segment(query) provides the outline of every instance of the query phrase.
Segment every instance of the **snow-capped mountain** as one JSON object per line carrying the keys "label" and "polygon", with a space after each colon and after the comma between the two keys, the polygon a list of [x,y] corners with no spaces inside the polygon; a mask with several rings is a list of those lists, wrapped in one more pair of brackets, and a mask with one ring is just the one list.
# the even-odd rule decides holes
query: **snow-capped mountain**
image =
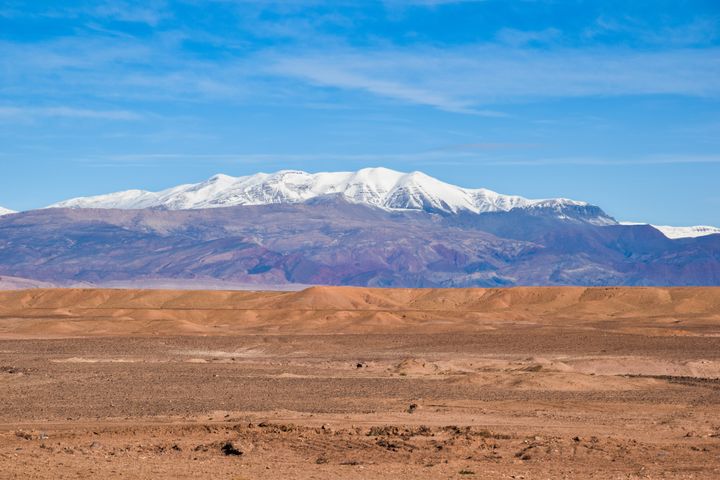
{"label": "snow-capped mountain", "polygon": [[0,206],[0,216],[16,213],[15,211],[11,210],[5,208]]}
{"label": "snow-capped mountain", "polygon": [[202,183],[182,185],[158,192],[131,190],[104,195],[76,198],[54,204],[48,208],[144,209],[148,208],[176,210],[225,207],[231,206],[300,203],[323,196],[340,195],[350,202],[364,204],[389,210],[418,210],[447,213],[470,212],[474,213],[503,212],[518,208],[534,211],[548,211],[561,218],[583,216],[585,221],[598,224],[612,224],[617,223],[598,208],[586,203],[563,198],[534,200],[512,195],[503,195],[487,189],[467,189],[446,183],[420,172],[404,173],[384,168],[368,168],[353,172],[332,172],[311,174],[303,171],[285,170],[270,174],[262,173],[240,177],[217,175]]}
{"label": "snow-capped mountain", "polygon": [[655,228],[663,233],[667,237],[672,239],[681,238],[692,238],[715,234],[720,234],[720,228],[712,226],[695,226],[683,227],[665,226],[651,225]]}

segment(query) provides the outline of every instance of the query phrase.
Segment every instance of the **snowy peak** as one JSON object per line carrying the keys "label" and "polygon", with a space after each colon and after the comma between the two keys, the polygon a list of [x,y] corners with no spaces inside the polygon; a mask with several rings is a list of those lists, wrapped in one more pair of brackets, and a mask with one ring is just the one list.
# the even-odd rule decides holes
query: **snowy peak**
{"label": "snowy peak", "polygon": [[690,226],[686,227],[666,226],[652,225],[647,223],[622,221],[620,225],[647,225],[652,227],[659,231],[669,239],[692,238],[716,234],[720,234],[720,228],[712,226]]}
{"label": "snowy peak", "polygon": [[533,211],[548,211],[561,218],[574,218],[596,224],[615,224],[614,220],[597,207],[581,202],[565,199],[530,200],[519,196],[504,195],[485,189],[467,189],[446,183],[420,172],[405,173],[379,167],[362,169],[355,172],[326,172],[313,174],[295,170],[284,170],[269,174],[263,173],[241,177],[216,175],[201,183],[183,185],[158,192],[133,190],[91,197],[77,198],[54,204],[49,208],[106,208],[133,209],[156,208],[173,210],[226,207],[230,206],[299,203],[327,195],[341,195],[348,201],[390,210],[421,210],[430,212],[451,214],[463,212],[481,213],[507,211],[518,208]]}
{"label": "snowy peak", "polygon": [[661,232],[667,237],[671,239],[684,238],[692,238],[715,234],[720,234],[720,228],[712,226],[695,226],[683,227],[663,226],[651,225]]}
{"label": "snowy peak", "polygon": [[15,211],[11,210],[5,208],[0,206],[0,216],[16,213]]}

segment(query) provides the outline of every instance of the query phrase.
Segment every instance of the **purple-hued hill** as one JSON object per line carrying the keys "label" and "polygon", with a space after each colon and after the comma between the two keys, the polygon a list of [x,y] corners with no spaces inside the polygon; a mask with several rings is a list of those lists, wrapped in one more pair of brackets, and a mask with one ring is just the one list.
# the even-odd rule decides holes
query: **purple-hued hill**
{"label": "purple-hued hill", "polygon": [[[568,221],[532,208],[480,213],[439,214],[420,210],[395,211],[349,202],[341,196],[325,196],[300,203],[183,210],[45,209],[0,217],[0,276],[26,278],[62,286],[76,284],[108,285],[118,282],[140,286],[176,281],[190,281],[197,288],[216,283],[266,286],[296,284],[357,285],[407,287],[445,287],[527,285],[720,285],[720,235],[672,240],[648,225],[600,225],[576,220]],[[577,217],[596,214],[591,206],[578,206]]]}

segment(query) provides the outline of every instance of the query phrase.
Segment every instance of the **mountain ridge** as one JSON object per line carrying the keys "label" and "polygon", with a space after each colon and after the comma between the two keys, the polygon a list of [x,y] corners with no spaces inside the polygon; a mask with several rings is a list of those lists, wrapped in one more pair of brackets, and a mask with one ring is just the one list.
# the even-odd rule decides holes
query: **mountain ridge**
{"label": "mountain ridge", "polygon": [[[156,209],[171,210],[221,208],[241,205],[250,206],[277,204],[288,204],[333,202],[337,196],[346,201],[389,211],[422,211],[447,215],[482,214],[520,210],[539,216],[546,216],[558,219],[605,226],[618,225],[649,225],[671,240],[693,238],[720,233],[720,228],[706,225],[679,227],[633,222],[618,222],[599,207],[583,201],[560,198],[534,200],[515,195],[506,195],[482,188],[462,188],[439,180],[417,171],[405,173],[381,167],[361,169],[355,172],[322,172],[313,174],[297,170],[283,170],[273,173],[261,173],[240,177],[218,174],[202,182],[176,186],[156,192],[134,189],[107,194],[74,198],[52,204],[44,208],[103,209]],[[0,216],[18,212],[0,207]]]}
{"label": "mountain ridge", "polygon": [[297,170],[282,170],[271,174],[261,173],[240,177],[218,174],[201,183],[181,185],[156,192],[140,190],[129,190],[102,195],[75,198],[53,204],[47,208],[105,208],[134,209],[155,208],[175,210],[228,207],[232,206],[301,203],[329,195],[340,195],[349,201],[387,210],[417,210],[454,215],[460,212],[483,213],[522,209],[566,219],[598,224],[613,224],[618,223],[598,207],[584,202],[564,198],[530,199],[515,195],[504,195],[484,188],[470,189],[449,184],[417,171],[405,173],[381,167],[361,169],[355,172],[322,172],[313,174]]}
{"label": "mountain ridge", "polygon": [[633,286],[720,285],[720,235],[671,240],[650,225],[619,225],[599,226],[582,222],[572,222],[519,209],[481,214],[438,215],[419,210],[384,210],[330,196],[316,198],[312,202],[188,210],[42,209],[0,218],[0,275],[46,281],[60,286],[79,285],[152,285],[191,282],[198,288],[220,282],[238,285],[343,285],[414,288],[533,285]]}

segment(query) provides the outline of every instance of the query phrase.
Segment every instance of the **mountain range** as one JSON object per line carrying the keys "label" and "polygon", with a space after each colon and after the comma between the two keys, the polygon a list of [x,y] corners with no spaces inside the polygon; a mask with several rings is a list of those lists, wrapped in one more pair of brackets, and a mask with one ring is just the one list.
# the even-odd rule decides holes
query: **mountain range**
{"label": "mountain range", "polygon": [[[562,198],[534,200],[515,195],[504,195],[484,188],[468,189],[446,183],[420,172],[404,173],[385,168],[368,168],[353,172],[326,172],[314,174],[293,170],[285,170],[270,174],[262,173],[240,177],[218,174],[201,183],[181,185],[158,192],[131,190],[96,196],[75,198],[50,205],[48,208],[157,209],[174,210],[212,208],[245,205],[258,205],[292,203],[301,203],[317,197],[340,195],[349,201],[389,210],[420,210],[437,213],[454,214],[461,212],[483,213],[508,211],[518,209],[601,225],[609,225],[618,223],[599,208],[585,202]],[[709,226],[676,227],[651,225],[670,238],[696,237],[720,232],[720,228]],[[631,222],[619,222],[627,225],[642,224]]]}
{"label": "mountain range", "polygon": [[42,209],[0,217],[0,274],[18,283],[23,279],[60,285],[129,285],[140,286],[188,284],[195,288],[238,285],[264,287],[318,284],[411,287],[443,287],[529,285],[720,285],[720,236],[710,227],[683,232],[676,229],[664,232],[646,224],[621,224],[597,206],[569,199],[532,200],[481,189],[466,189],[450,185],[418,172],[403,173],[377,168],[350,172],[310,174],[296,170],[234,178],[220,174],[200,184],[183,185],[156,193],[138,190],[67,200]]}
{"label": "mountain range", "polygon": [[521,209],[554,214],[560,218],[567,217],[598,224],[612,224],[616,222],[599,209],[586,203],[562,198],[537,200],[531,200],[519,196],[503,195],[487,189],[466,189],[440,181],[421,172],[404,173],[384,168],[368,168],[353,172],[331,172],[312,174],[300,171],[285,170],[270,174],[261,173],[243,177],[217,175],[204,182],[179,186],[158,192],[132,190],[97,196],[77,198],[53,204],[49,208],[103,208],[136,209],[151,208],[171,210],[214,208],[244,205],[291,204],[306,202],[315,198],[338,195],[352,203],[362,204],[387,210],[421,210],[426,212],[447,214],[500,212]]}

